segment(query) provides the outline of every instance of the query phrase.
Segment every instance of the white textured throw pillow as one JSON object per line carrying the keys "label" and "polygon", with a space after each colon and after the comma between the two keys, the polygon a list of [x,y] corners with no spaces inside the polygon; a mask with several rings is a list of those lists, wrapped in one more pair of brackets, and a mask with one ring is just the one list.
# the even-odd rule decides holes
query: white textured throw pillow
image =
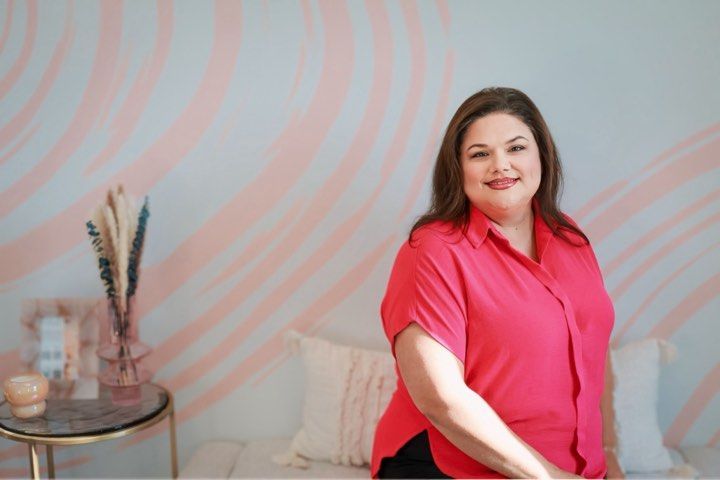
{"label": "white textured throw pillow", "polygon": [[615,380],[614,397],[615,419],[618,436],[618,458],[621,466],[625,472],[661,472],[672,468],[673,464],[669,452],[663,445],[663,437],[658,422],[657,405],[660,364],[672,361],[676,355],[676,348],[667,341],[651,338],[632,342],[612,351],[612,361]]}
{"label": "white textured throw pillow", "polygon": [[302,427],[294,437],[288,452],[272,457],[276,463],[304,468],[308,466],[306,459],[330,461],[335,464],[359,466],[369,464],[376,425],[396,388],[397,379],[394,359],[391,353],[364,349],[342,345],[318,338],[305,336],[295,331],[290,331],[285,335],[286,343],[292,352],[300,354],[304,366],[306,390],[303,411]]}

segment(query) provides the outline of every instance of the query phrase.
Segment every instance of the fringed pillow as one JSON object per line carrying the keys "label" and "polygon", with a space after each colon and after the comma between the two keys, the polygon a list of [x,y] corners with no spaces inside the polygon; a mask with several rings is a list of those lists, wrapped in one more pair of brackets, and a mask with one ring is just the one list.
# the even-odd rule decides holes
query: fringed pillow
{"label": "fringed pillow", "polygon": [[288,451],[273,457],[275,463],[303,468],[310,466],[306,459],[328,461],[335,464],[359,466],[369,464],[376,425],[396,388],[397,379],[394,360],[390,353],[340,345],[320,338],[305,336],[295,331],[286,333],[285,341],[292,353],[300,354],[304,368],[306,389],[303,410],[302,427],[295,435]]}

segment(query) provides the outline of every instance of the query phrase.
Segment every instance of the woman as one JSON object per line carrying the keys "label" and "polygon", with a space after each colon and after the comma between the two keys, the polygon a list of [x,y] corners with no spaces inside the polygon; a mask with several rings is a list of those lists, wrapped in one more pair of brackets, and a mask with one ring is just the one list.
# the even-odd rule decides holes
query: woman
{"label": "woman", "polygon": [[453,116],[443,139],[434,170],[431,209],[413,225],[408,239],[398,252],[381,309],[384,330],[390,342],[399,375],[397,388],[375,432],[371,470],[372,478],[597,478],[622,476],[614,457],[611,402],[604,385],[610,335],[615,313],[589,240],[570,217],[558,211],[558,198],[562,183],[561,165],[551,134],[537,107],[524,93],[512,88],[486,88],[467,99]]}

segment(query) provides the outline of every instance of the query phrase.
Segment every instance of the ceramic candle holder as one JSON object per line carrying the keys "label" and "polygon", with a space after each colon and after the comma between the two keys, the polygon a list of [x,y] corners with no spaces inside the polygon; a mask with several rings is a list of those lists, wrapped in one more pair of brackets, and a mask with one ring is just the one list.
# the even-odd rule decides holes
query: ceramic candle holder
{"label": "ceramic candle holder", "polygon": [[45,400],[48,394],[49,388],[48,380],[41,373],[28,373],[12,376],[5,380],[3,387],[5,397],[10,406],[11,413],[15,416],[22,419],[35,417],[41,415],[45,412],[46,404]]}

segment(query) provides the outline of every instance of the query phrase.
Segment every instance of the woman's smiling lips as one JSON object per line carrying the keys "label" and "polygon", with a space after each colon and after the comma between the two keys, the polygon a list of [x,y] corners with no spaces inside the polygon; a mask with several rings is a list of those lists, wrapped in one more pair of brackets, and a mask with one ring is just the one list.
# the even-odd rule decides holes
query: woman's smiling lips
{"label": "woman's smiling lips", "polygon": [[497,179],[486,183],[490,188],[497,190],[501,190],[509,188],[513,186],[518,180],[517,178],[504,177],[506,178]]}

